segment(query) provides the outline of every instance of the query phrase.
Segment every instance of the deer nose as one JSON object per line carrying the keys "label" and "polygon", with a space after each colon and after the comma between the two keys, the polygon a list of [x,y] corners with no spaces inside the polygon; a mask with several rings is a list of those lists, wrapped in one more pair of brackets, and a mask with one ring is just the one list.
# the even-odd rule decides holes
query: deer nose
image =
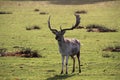
{"label": "deer nose", "polygon": [[60,41],[60,37],[58,36],[56,36],[55,39],[59,41]]}

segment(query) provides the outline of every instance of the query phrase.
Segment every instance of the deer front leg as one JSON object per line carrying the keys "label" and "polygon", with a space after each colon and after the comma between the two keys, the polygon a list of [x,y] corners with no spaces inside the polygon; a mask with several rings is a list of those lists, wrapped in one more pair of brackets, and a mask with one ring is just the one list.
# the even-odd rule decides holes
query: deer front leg
{"label": "deer front leg", "polygon": [[69,56],[66,56],[66,74],[68,74],[68,60]]}
{"label": "deer front leg", "polygon": [[72,73],[76,72],[75,71],[75,57],[73,56],[70,57],[73,59],[73,68]]}
{"label": "deer front leg", "polygon": [[62,56],[62,65],[61,74],[63,74],[64,66],[64,58],[66,57]]}
{"label": "deer front leg", "polygon": [[80,61],[80,53],[79,51],[77,55],[79,67],[79,73],[81,73]]}

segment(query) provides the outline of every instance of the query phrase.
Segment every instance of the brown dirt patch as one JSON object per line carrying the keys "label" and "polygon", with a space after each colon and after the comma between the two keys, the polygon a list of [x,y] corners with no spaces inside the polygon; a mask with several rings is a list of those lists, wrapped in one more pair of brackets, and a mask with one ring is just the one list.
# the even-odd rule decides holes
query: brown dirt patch
{"label": "brown dirt patch", "polygon": [[26,27],[26,30],[37,30],[41,29],[39,26],[35,25],[34,26]]}
{"label": "brown dirt patch", "polygon": [[34,9],[35,12],[39,12],[40,10],[36,8],[37,9]]}
{"label": "brown dirt patch", "polygon": [[76,12],[75,10],[75,14],[87,14],[87,11],[83,10],[78,11],[80,10],[77,10]]}
{"label": "brown dirt patch", "polygon": [[0,14],[12,14],[12,12],[0,11]]}
{"label": "brown dirt patch", "polygon": [[32,50],[29,48],[23,48],[19,51],[13,52],[6,52],[2,50],[0,53],[1,58],[2,57],[11,56],[23,57],[30,58],[37,58],[42,57],[38,52],[37,50]]}
{"label": "brown dirt patch", "polygon": [[49,13],[45,12],[41,12],[38,14],[43,15],[47,15]]}
{"label": "brown dirt patch", "polygon": [[102,50],[105,51],[116,52],[120,52],[120,46],[117,46],[113,47],[108,47]]}
{"label": "brown dirt patch", "polygon": [[77,26],[76,29],[84,29],[84,27],[82,26]]}
{"label": "brown dirt patch", "polygon": [[86,25],[87,32],[117,32],[117,30],[115,29],[110,29],[106,27],[101,25],[91,24],[87,26]]}

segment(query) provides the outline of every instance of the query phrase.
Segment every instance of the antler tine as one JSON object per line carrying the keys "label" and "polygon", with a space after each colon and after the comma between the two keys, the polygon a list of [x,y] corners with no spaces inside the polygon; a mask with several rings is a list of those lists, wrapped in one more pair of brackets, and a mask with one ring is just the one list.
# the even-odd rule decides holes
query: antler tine
{"label": "antler tine", "polygon": [[76,24],[72,27],[73,29],[77,27],[80,23],[80,16],[76,14],[75,13],[76,19]]}
{"label": "antler tine", "polygon": [[48,22],[48,26],[51,31],[52,29],[50,24],[50,20],[51,16],[49,16]]}
{"label": "antler tine", "polygon": [[60,25],[60,30],[62,30],[62,26],[61,28],[62,25]]}
{"label": "antler tine", "polygon": [[75,13],[76,18],[76,22],[75,25],[70,28],[62,29],[64,31],[68,30],[72,30],[78,26],[80,22],[80,16],[76,14]]}
{"label": "antler tine", "polygon": [[51,16],[49,16],[48,22],[48,26],[51,31],[58,31],[56,29],[52,29],[50,24],[50,20]]}

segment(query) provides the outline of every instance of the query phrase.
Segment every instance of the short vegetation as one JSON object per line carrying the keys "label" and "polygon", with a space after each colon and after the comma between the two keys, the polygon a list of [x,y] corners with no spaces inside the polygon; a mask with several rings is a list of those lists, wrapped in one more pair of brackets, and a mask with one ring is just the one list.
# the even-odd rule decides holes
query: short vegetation
{"label": "short vegetation", "polygon": [[[10,0],[0,0],[0,80],[120,80],[120,23],[120,0],[40,0],[32,1],[34,0],[28,1],[20,0],[16,1]],[[51,15],[51,27],[54,29],[60,30],[60,25],[62,29],[73,27],[72,26],[75,22],[75,18],[74,14],[80,15],[81,19],[79,26],[75,29],[71,31],[67,31],[64,36],[67,38],[74,38],[78,39],[81,43],[81,57],[80,55],[81,63],[81,74],[78,73],[78,65],[76,57],[76,68],[75,73],[71,74],[73,65],[73,60],[69,57],[68,68],[68,75],[64,74],[60,75],[61,67],[61,57],[59,51],[58,44],[48,27],[48,19]]]}

